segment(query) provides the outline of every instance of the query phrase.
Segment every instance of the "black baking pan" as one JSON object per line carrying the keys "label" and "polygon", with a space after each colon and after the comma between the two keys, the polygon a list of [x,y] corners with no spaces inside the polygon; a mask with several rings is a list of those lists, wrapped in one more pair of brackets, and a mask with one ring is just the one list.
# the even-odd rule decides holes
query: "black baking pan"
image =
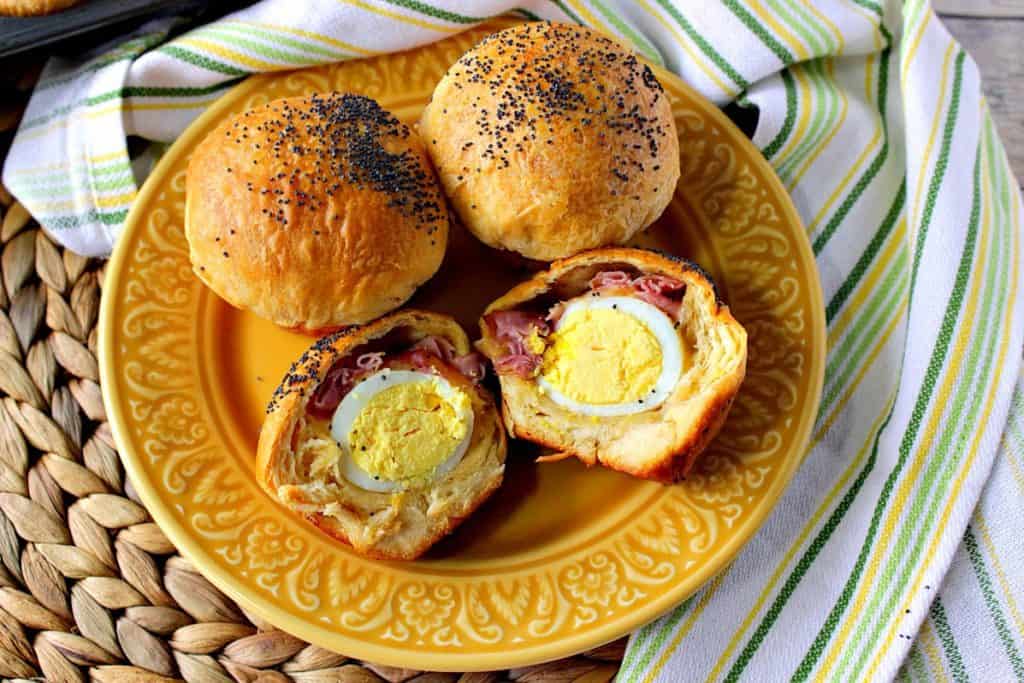
{"label": "black baking pan", "polygon": [[58,13],[36,17],[0,17],[0,60],[16,55],[23,56],[62,54],[73,55],[123,34],[150,19],[162,16],[182,16],[204,23],[252,2],[201,0],[82,0],[79,4]]}

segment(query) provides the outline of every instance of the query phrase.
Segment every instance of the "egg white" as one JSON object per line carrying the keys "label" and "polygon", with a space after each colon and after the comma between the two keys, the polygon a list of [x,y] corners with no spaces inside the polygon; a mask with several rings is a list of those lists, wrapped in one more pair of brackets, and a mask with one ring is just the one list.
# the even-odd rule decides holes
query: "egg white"
{"label": "egg white", "polygon": [[575,311],[582,309],[613,309],[635,318],[651,332],[660,347],[661,355],[661,372],[653,388],[642,399],[616,404],[592,404],[579,402],[564,395],[540,374],[536,380],[541,389],[558,405],[575,413],[598,417],[608,417],[628,415],[654,409],[666,401],[675,389],[682,373],[683,363],[682,341],[671,318],[655,306],[639,299],[625,296],[599,297],[582,296],[572,300],[566,305],[554,329],[558,331],[563,323]]}
{"label": "egg white", "polygon": [[[376,492],[391,492],[406,489],[406,482],[376,479],[358,465],[352,455],[349,434],[353,422],[371,399],[382,391],[391,387],[409,383],[429,383],[443,399],[456,406],[461,391],[444,378],[430,373],[416,371],[383,369],[360,382],[342,399],[331,420],[331,434],[341,447],[342,455],[339,465],[342,476],[353,484],[363,489]],[[466,453],[473,433],[474,415],[471,406],[459,411],[458,417],[466,426],[465,436],[448,457],[434,469],[432,476],[435,480],[443,476],[456,467]]]}

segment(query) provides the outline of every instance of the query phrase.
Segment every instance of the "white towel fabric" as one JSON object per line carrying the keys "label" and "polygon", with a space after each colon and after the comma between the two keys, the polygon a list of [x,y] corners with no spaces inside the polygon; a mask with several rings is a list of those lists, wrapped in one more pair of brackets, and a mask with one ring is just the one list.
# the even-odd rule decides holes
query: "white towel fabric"
{"label": "white towel fabric", "polygon": [[[170,142],[211,102],[244,75],[398,50],[433,41],[502,12],[593,25],[670,68],[718,104],[739,98],[761,110],[755,141],[783,179],[805,221],[818,261],[829,321],[829,349],[822,407],[809,455],[773,515],[731,567],[683,605],[634,635],[619,679],[626,681],[830,679],[1024,679],[1022,548],[1022,406],[1019,393],[1011,404],[1022,348],[1020,196],[980,91],[977,70],[923,0],[815,0],[686,3],[667,0],[533,0],[520,4],[504,0],[268,0],[165,42],[174,22],[157,22],[77,60],[51,60],[38,84],[3,170],[4,183],[57,239],[82,254],[104,255],[114,244],[138,183],[124,143],[127,135]],[[981,505],[975,508],[998,453],[1000,458]]]}

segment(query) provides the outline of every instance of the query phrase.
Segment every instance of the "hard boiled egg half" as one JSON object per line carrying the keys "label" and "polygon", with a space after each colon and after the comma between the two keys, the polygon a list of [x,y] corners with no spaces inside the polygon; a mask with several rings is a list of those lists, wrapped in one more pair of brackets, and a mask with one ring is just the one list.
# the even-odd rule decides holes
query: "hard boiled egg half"
{"label": "hard boiled egg half", "polygon": [[536,380],[541,390],[557,404],[575,413],[598,417],[622,416],[654,409],[667,400],[679,382],[687,355],[675,322],[659,308],[642,300],[627,296],[602,296],[584,295],[568,301],[547,341],[540,373]]}
{"label": "hard boiled egg half", "polygon": [[438,375],[420,371],[384,369],[369,376],[358,384],[342,399],[331,420],[331,434],[341,448],[340,473],[346,480],[363,489],[378,492],[390,492],[428,483],[446,474],[456,467],[466,452],[473,433],[474,415],[470,398],[464,391]]}

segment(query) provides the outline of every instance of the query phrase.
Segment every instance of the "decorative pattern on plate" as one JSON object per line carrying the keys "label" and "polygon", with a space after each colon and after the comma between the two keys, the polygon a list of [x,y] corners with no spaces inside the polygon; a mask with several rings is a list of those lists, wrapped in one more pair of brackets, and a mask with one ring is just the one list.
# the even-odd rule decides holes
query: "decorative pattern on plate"
{"label": "decorative pattern on plate", "polygon": [[750,333],[748,376],[724,429],[690,480],[679,486],[646,488],[632,498],[634,508],[613,523],[599,520],[545,555],[512,556],[475,565],[471,560],[395,565],[361,559],[287,514],[260,490],[251,470],[252,456],[227,435],[202,371],[200,309],[207,294],[191,273],[183,231],[185,167],[190,149],[223,117],[278,97],[335,89],[366,93],[408,120],[415,117],[445,69],[474,42],[497,26],[491,24],[419,50],[352,63],[251,79],[218,102],[171,150],[138,199],[108,276],[102,332],[105,389],[124,458],[146,503],[174,542],[226,591],[300,637],[353,655],[399,665],[414,659],[425,668],[495,668],[562,656],[619,636],[684,599],[732,558],[723,548],[737,536],[745,539],[755,531],[799,462],[817,407],[823,359],[823,315],[810,248],[786,196],[757,152],[716,109],[666,73],[658,74],[673,100],[681,141],[683,175],[676,198],[681,211],[695,219],[671,227],[708,254],[710,269]]}

